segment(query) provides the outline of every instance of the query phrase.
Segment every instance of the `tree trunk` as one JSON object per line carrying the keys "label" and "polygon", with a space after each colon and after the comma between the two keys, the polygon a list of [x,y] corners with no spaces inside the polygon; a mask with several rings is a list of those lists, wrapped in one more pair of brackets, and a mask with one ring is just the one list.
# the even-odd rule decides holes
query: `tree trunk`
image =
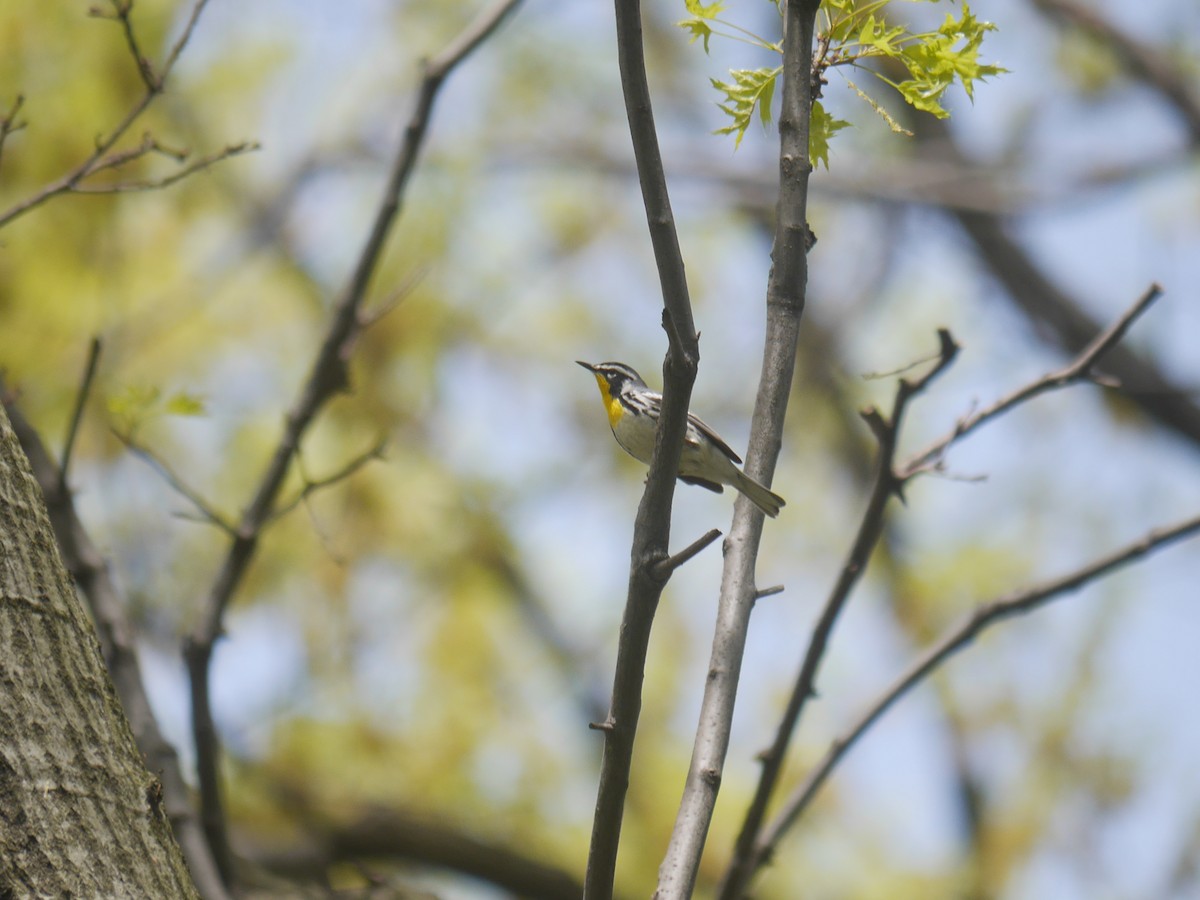
{"label": "tree trunk", "polygon": [[95,631],[62,564],[40,491],[4,412],[0,406],[0,897],[116,897],[193,898],[197,896],[161,805],[159,781],[146,771],[102,659]]}

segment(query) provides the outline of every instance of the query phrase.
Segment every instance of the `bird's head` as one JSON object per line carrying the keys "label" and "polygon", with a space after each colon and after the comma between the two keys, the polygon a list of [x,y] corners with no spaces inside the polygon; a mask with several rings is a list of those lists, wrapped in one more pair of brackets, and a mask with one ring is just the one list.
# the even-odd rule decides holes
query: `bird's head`
{"label": "bird's head", "polygon": [[622,387],[627,383],[640,386],[645,386],[645,382],[635,370],[627,365],[617,362],[606,362],[593,364],[577,360],[577,364],[593,373],[602,392],[607,397],[616,397],[620,392]]}
{"label": "bird's head", "polygon": [[615,362],[606,362],[593,364],[577,360],[577,364],[591,372],[595,377],[601,393],[603,401],[610,418],[610,423],[615,427],[623,412],[621,405],[617,399],[621,394],[624,387],[631,385],[644,387],[645,383],[636,371],[623,363]]}

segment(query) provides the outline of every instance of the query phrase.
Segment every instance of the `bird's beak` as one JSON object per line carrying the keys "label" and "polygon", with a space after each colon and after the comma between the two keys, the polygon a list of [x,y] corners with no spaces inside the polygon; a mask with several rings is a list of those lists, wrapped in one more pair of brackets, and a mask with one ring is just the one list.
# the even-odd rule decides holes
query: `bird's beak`
{"label": "bird's beak", "polygon": [[580,360],[576,360],[577,364],[591,372],[595,373],[595,366],[589,363]]}

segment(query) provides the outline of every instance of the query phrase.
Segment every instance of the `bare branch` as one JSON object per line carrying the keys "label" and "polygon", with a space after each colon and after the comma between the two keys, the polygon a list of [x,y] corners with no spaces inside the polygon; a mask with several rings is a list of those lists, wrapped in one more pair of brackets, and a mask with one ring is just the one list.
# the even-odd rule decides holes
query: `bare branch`
{"label": "bare branch", "polygon": [[[814,239],[807,222],[808,179],[812,170],[808,149],[812,105],[821,88],[812,71],[815,23],[820,0],[789,0],[783,8],[783,51],[778,198],[771,269],[766,292],[766,339],[745,470],[764,485],[770,485],[778,457],[795,366],[800,322],[805,307],[807,284],[807,252]],[[725,764],[750,616],[757,595],[755,572],[764,518],[739,496],[725,547],[726,551],[712,651],[689,770],[668,849],[659,871],[658,897],[684,898],[692,895]]]}
{"label": "bare branch", "polygon": [[654,574],[665,582],[675,570],[697,555],[704,549],[721,536],[721,531],[717,529],[711,529],[687,547],[682,551],[658,562],[653,568]]}
{"label": "bare branch", "polygon": [[687,422],[688,409],[699,360],[698,340],[655,126],[644,56],[640,0],[616,0],[615,12],[619,69],[633,151],[663,298],[662,323],[669,340],[663,368],[663,400],[646,485],[635,520],[627,598],[620,629],[610,711],[605,724],[603,754],[585,880],[584,895],[592,900],[606,900],[612,896],[624,805],[640,711],[646,657],[655,613],[665,582],[658,567],[668,558],[672,501]]}
{"label": "bare branch", "polygon": [[860,579],[883,530],[884,516],[888,502],[903,487],[893,471],[894,459],[905,410],[909,402],[951,364],[958,352],[958,346],[948,331],[940,328],[938,361],[914,382],[899,380],[889,419],[872,409],[865,416],[880,445],[871,493],[852,546],[814,628],[792,691],[770,748],[759,755],[762,767],[754,798],[748,808],[735,846],[733,859],[724,877],[719,896],[727,900],[743,896],[755,869],[753,850],[766,815],[767,807],[780,777],[788,747],[808,701],[816,695],[816,678],[834,627],[853,589]]}
{"label": "bare branch", "polygon": [[89,352],[81,384],[77,393],[76,399],[63,449],[59,473],[60,477],[59,490],[62,495],[69,495],[67,483],[72,455],[85,406],[94,380],[101,349],[101,340],[95,336],[90,343]]}
{"label": "bare branch", "polygon": [[156,94],[161,88],[161,83],[148,59],[142,53],[133,26],[131,16],[134,0],[110,0],[114,13],[105,13],[94,6],[88,14],[97,18],[105,18],[117,21],[121,24],[128,48],[135,61],[141,78],[148,91]]}
{"label": "bare branch", "polygon": [[[225,160],[259,150],[261,146],[256,142],[241,142],[204,156],[166,176],[127,182],[118,182],[110,184],[81,184],[72,189],[74,194],[110,194],[148,191],[162,189],[173,185],[194,174]],[[153,147],[148,150],[137,149],[136,155],[141,155],[152,150],[156,152],[168,152],[154,141]],[[185,159],[187,154],[183,153],[179,160]],[[126,159],[116,165],[124,164],[130,160]],[[105,168],[113,167],[105,164]]]}
{"label": "bare branch", "polygon": [[873,409],[863,414],[881,445],[873,489],[853,547],[817,623],[799,675],[772,746],[761,757],[763,766],[756,794],[748,810],[721,893],[722,898],[741,897],[761,860],[758,855],[759,837],[767,807],[779,777],[787,747],[807,701],[815,695],[815,677],[834,624],[851,591],[857,583],[882,532],[886,500],[894,493],[903,500],[903,486],[917,473],[927,470],[953,442],[1008,410],[1048,390],[1090,379],[1097,363],[1122,339],[1135,320],[1152,304],[1161,291],[1155,284],[1116,321],[1090,343],[1070,365],[1024,386],[986,409],[980,410],[961,420],[955,430],[899,467],[893,465],[903,412],[909,400],[950,364],[959,349],[947,331],[939,330],[939,362],[916,382],[899,381],[890,421]]}
{"label": "bare branch", "polygon": [[189,151],[170,148],[157,141],[150,132],[145,132],[139,145],[119,151],[111,152],[95,163],[89,175],[93,175],[102,171],[119,169],[131,162],[142,158],[150,154],[157,154],[168,157],[180,163],[186,160]]}
{"label": "bare branch", "polygon": [[860,377],[865,381],[882,380],[897,377],[935,360],[939,359],[941,355],[940,351],[925,357],[910,362],[893,370],[878,372],[869,372],[863,373]]}
{"label": "bare branch", "polygon": [[24,97],[18,94],[8,112],[0,117],[0,161],[2,161],[4,145],[9,135],[25,128],[25,122],[17,122],[17,116],[24,103]]}
{"label": "bare branch", "polygon": [[55,465],[35,431],[7,396],[3,402],[18,438],[42,490],[63,561],[89,604],[101,645],[103,656],[147,768],[160,779],[163,793],[162,804],[186,858],[193,879],[204,900],[229,900],[193,806],[189,789],[182,776],[177,753],[160,731],[142,681],[133,628],[125,613],[127,604],[110,577],[107,563],[78,518],[70,492],[65,489],[65,472]]}
{"label": "bare branch", "polygon": [[[99,165],[163,90],[177,60],[192,36],[202,12],[209,0],[196,0],[184,28],[158,74],[147,81],[146,74],[153,69],[146,63],[147,70],[143,70],[143,60],[136,49],[136,40],[130,45],[147,86],[146,90],[108,134],[98,139],[91,153],[74,168],[0,214],[0,228],[56,196],[76,191],[82,181],[94,173]],[[118,9],[124,7],[127,13],[132,4],[129,0],[112,0]]]}
{"label": "bare branch", "polygon": [[163,65],[162,70],[158,78],[159,89],[161,90],[183,51],[189,42],[204,8],[209,0],[198,0],[193,6],[183,30],[172,47]]}
{"label": "bare branch", "polygon": [[859,718],[847,731],[834,740],[822,759],[792,794],[775,820],[764,830],[761,840],[756,843],[749,864],[753,872],[770,859],[782,837],[804,811],[839,761],[858,740],[896,701],[989,627],[1005,619],[1028,613],[1172,543],[1200,534],[1200,515],[1171,526],[1151,531],[1140,539],[1064,576],[981,605],[926,650]]}
{"label": "bare branch", "polygon": [[417,286],[424,280],[430,269],[426,266],[422,266],[409,273],[393,291],[379,303],[374,304],[372,309],[361,311],[359,318],[359,324],[361,329],[365,330],[384,318],[392,312],[415,291]]}
{"label": "bare branch", "polygon": [[146,446],[139,443],[132,436],[115,429],[110,429],[113,435],[118,438],[132,454],[145,462],[158,473],[171,488],[193,506],[199,515],[199,520],[215,526],[230,536],[236,536],[236,528],[194,489],[190,487],[168,462]]}
{"label": "bare branch", "polygon": [[897,477],[902,483],[936,464],[950,446],[973,432],[981,426],[1042,393],[1092,379],[1095,366],[1122,338],[1136,320],[1163,293],[1160,285],[1152,284],[1112,325],[1094,338],[1074,360],[1062,369],[1048,374],[1014,391],[987,407],[962,418],[951,431],[923,450],[915,454],[898,469]]}
{"label": "bare branch", "polygon": [[[304,435],[324,404],[348,385],[348,355],[361,326],[361,312],[373,276],[379,264],[387,237],[397,216],[431,118],[434,102],[444,80],[516,7],[520,0],[500,0],[482,11],[448,47],[424,65],[415,108],[405,128],[376,216],[348,283],[334,307],[327,329],[306,381],[287,416],[284,430],[237,527],[231,531],[232,541],[210,589],[198,624],[184,647],[191,688],[193,734],[196,742],[198,782],[205,830],[226,885],[231,883],[233,868],[219,779],[220,746],[212,716],[209,692],[209,673],[214,645],[223,632],[224,613],[253,561],[263,529],[273,516],[281,488]],[[178,43],[168,58],[168,69],[183,46]],[[200,1],[187,28],[193,28]]]}
{"label": "bare branch", "polygon": [[332,474],[320,479],[307,480],[296,496],[276,507],[270,516],[271,520],[282,518],[308,499],[311,495],[324,488],[332,486],[349,478],[371,461],[384,459],[383,453],[387,443],[386,437],[382,437],[368,449],[352,458]]}
{"label": "bare branch", "polygon": [[[1070,354],[1079,353],[1102,329],[1102,323],[1095,320],[1075,297],[1056,283],[1010,233],[1005,221],[999,216],[957,209],[949,211],[975,246],[979,258],[1021,312]],[[1200,408],[1187,388],[1181,386],[1153,360],[1120,343],[1108,352],[1103,363],[1106,373],[1121,382],[1123,394],[1152,420],[1200,447]],[[944,123],[931,116],[916,117],[914,127],[923,144],[921,155],[931,162],[965,166],[969,161]]]}

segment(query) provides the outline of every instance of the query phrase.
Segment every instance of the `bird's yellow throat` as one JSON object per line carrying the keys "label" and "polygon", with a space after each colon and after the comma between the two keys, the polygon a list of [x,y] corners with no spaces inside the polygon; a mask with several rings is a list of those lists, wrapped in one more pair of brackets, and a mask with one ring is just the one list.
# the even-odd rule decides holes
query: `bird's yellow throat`
{"label": "bird's yellow throat", "polygon": [[594,374],[596,378],[608,416],[610,427],[615,428],[622,417],[624,412],[622,405],[610,392],[607,380],[601,374]]}

